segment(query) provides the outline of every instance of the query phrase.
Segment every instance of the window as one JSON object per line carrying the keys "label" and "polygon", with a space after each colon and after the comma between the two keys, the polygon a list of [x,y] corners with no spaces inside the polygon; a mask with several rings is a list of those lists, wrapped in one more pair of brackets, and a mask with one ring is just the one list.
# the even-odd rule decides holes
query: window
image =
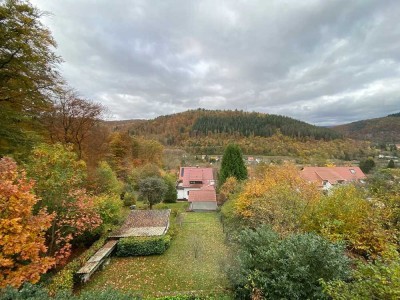
{"label": "window", "polygon": [[353,175],[354,174],[357,172],[353,169],[350,169],[350,171]]}
{"label": "window", "polygon": [[189,181],[190,184],[202,184],[202,181]]}

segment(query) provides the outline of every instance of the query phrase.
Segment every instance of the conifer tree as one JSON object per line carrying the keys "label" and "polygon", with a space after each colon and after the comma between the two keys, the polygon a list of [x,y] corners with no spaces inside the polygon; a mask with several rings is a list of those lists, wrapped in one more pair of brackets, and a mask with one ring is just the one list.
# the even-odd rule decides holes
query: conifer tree
{"label": "conifer tree", "polygon": [[234,144],[229,144],[225,150],[222,158],[221,167],[219,175],[219,186],[222,186],[228,177],[233,177],[239,180],[243,180],[247,178],[247,169],[244,163],[241,150],[239,146]]}
{"label": "conifer tree", "polygon": [[388,168],[395,168],[395,164],[393,160],[394,159],[391,159],[388,164],[387,167]]}

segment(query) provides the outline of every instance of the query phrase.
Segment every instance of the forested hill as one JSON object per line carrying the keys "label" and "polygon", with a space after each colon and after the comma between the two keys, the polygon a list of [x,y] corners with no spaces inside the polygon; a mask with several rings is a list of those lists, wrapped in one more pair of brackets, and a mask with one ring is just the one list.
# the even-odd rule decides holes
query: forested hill
{"label": "forested hill", "polygon": [[279,130],[283,135],[298,138],[310,137],[316,139],[330,140],[342,137],[338,133],[326,128],[316,126],[284,116],[256,113],[234,112],[228,112],[227,114],[221,113],[207,115],[199,117],[192,126],[192,133],[199,134],[208,135],[208,133],[220,133],[237,134],[248,137],[252,136],[269,137],[275,134]]}
{"label": "forested hill", "polygon": [[191,137],[196,137],[213,135],[232,136],[251,137],[249,136],[269,137],[279,132],[285,136],[302,139],[309,138],[319,140],[330,140],[341,138],[341,134],[330,129],[316,126],[284,116],[252,112],[234,111],[228,110],[222,111],[198,109],[172,115],[162,116],[152,120],[137,122],[132,122],[128,127],[125,120],[124,128],[129,127],[129,132],[133,135],[146,135],[164,139],[164,143],[172,145],[179,141]]}
{"label": "forested hill", "polygon": [[385,117],[363,120],[333,127],[331,128],[347,137],[355,139],[363,140],[367,140],[378,143],[400,143],[400,113],[395,113],[397,114],[392,114]]}

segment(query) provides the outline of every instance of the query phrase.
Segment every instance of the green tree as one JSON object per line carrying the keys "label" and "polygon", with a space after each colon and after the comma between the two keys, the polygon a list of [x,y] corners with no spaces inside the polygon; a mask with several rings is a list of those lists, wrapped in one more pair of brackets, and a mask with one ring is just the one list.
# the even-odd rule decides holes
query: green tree
{"label": "green tree", "polygon": [[139,190],[140,194],[145,200],[149,205],[150,209],[152,209],[153,205],[158,203],[161,202],[164,197],[164,196],[167,191],[167,187],[163,179],[162,178],[154,177],[149,177],[140,181],[139,186]]}
{"label": "green tree", "polygon": [[229,144],[226,148],[223,155],[221,164],[221,168],[219,174],[219,186],[223,185],[228,177],[233,177],[239,180],[243,180],[247,178],[247,169],[244,163],[241,150],[239,146],[234,144]]}
{"label": "green tree", "polygon": [[115,173],[106,161],[101,161],[95,173],[93,185],[94,191],[99,194],[117,194],[119,195],[122,191],[123,185],[118,179]]}
{"label": "green tree", "polygon": [[329,282],[323,282],[325,292],[335,300],[350,299],[358,300],[369,299],[400,299],[400,257],[398,251],[394,250],[386,252],[383,256],[372,262],[359,261],[356,268],[352,271],[352,277],[350,281],[337,280]]}
{"label": "green tree", "polygon": [[320,282],[321,278],[326,281],[347,279],[350,271],[349,261],[344,252],[344,245],[331,243],[316,234],[296,234],[283,239],[268,227],[262,226],[256,230],[244,229],[239,238],[239,250],[236,267],[229,271],[229,275],[238,298],[243,299],[329,299],[324,293]]}
{"label": "green tree", "polygon": [[49,30],[39,21],[43,13],[26,1],[18,0],[1,1],[0,8],[0,155],[17,152],[24,148],[31,146],[33,132],[37,132],[39,124],[37,120],[44,110],[51,106],[51,98],[54,94],[61,81],[56,69],[61,59],[53,52],[56,44]]}
{"label": "green tree", "polygon": [[370,157],[364,160],[361,160],[359,166],[361,170],[365,173],[369,173],[375,166],[375,161]]}
{"label": "green tree", "polygon": [[387,167],[388,168],[395,168],[395,164],[393,159],[391,159],[388,164]]}
{"label": "green tree", "polygon": [[96,208],[93,197],[90,197],[82,187],[85,181],[86,175],[86,165],[82,160],[78,160],[76,153],[72,151],[71,147],[66,147],[60,144],[50,145],[43,144],[35,148],[27,166],[28,174],[36,181],[35,192],[41,199],[37,204],[37,208],[47,208],[48,213],[54,213],[55,216],[52,222],[51,227],[47,234],[48,254],[55,257],[59,264],[65,263],[70,253],[73,239],[88,231],[95,229],[101,224],[101,219]]}
{"label": "green tree", "polygon": [[169,203],[175,203],[177,200],[176,180],[176,179],[174,176],[170,175],[167,175],[163,177],[165,183],[167,187],[167,190],[164,197],[164,202]]}

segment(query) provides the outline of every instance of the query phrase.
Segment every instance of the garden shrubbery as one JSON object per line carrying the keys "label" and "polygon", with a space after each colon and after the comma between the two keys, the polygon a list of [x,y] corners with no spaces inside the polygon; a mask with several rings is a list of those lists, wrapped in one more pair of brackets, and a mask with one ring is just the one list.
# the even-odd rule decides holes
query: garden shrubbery
{"label": "garden shrubbery", "polygon": [[150,255],[161,254],[165,252],[169,247],[171,238],[168,234],[163,236],[149,237],[131,237],[122,239],[118,242],[116,255],[121,257],[134,256],[145,256]]}

